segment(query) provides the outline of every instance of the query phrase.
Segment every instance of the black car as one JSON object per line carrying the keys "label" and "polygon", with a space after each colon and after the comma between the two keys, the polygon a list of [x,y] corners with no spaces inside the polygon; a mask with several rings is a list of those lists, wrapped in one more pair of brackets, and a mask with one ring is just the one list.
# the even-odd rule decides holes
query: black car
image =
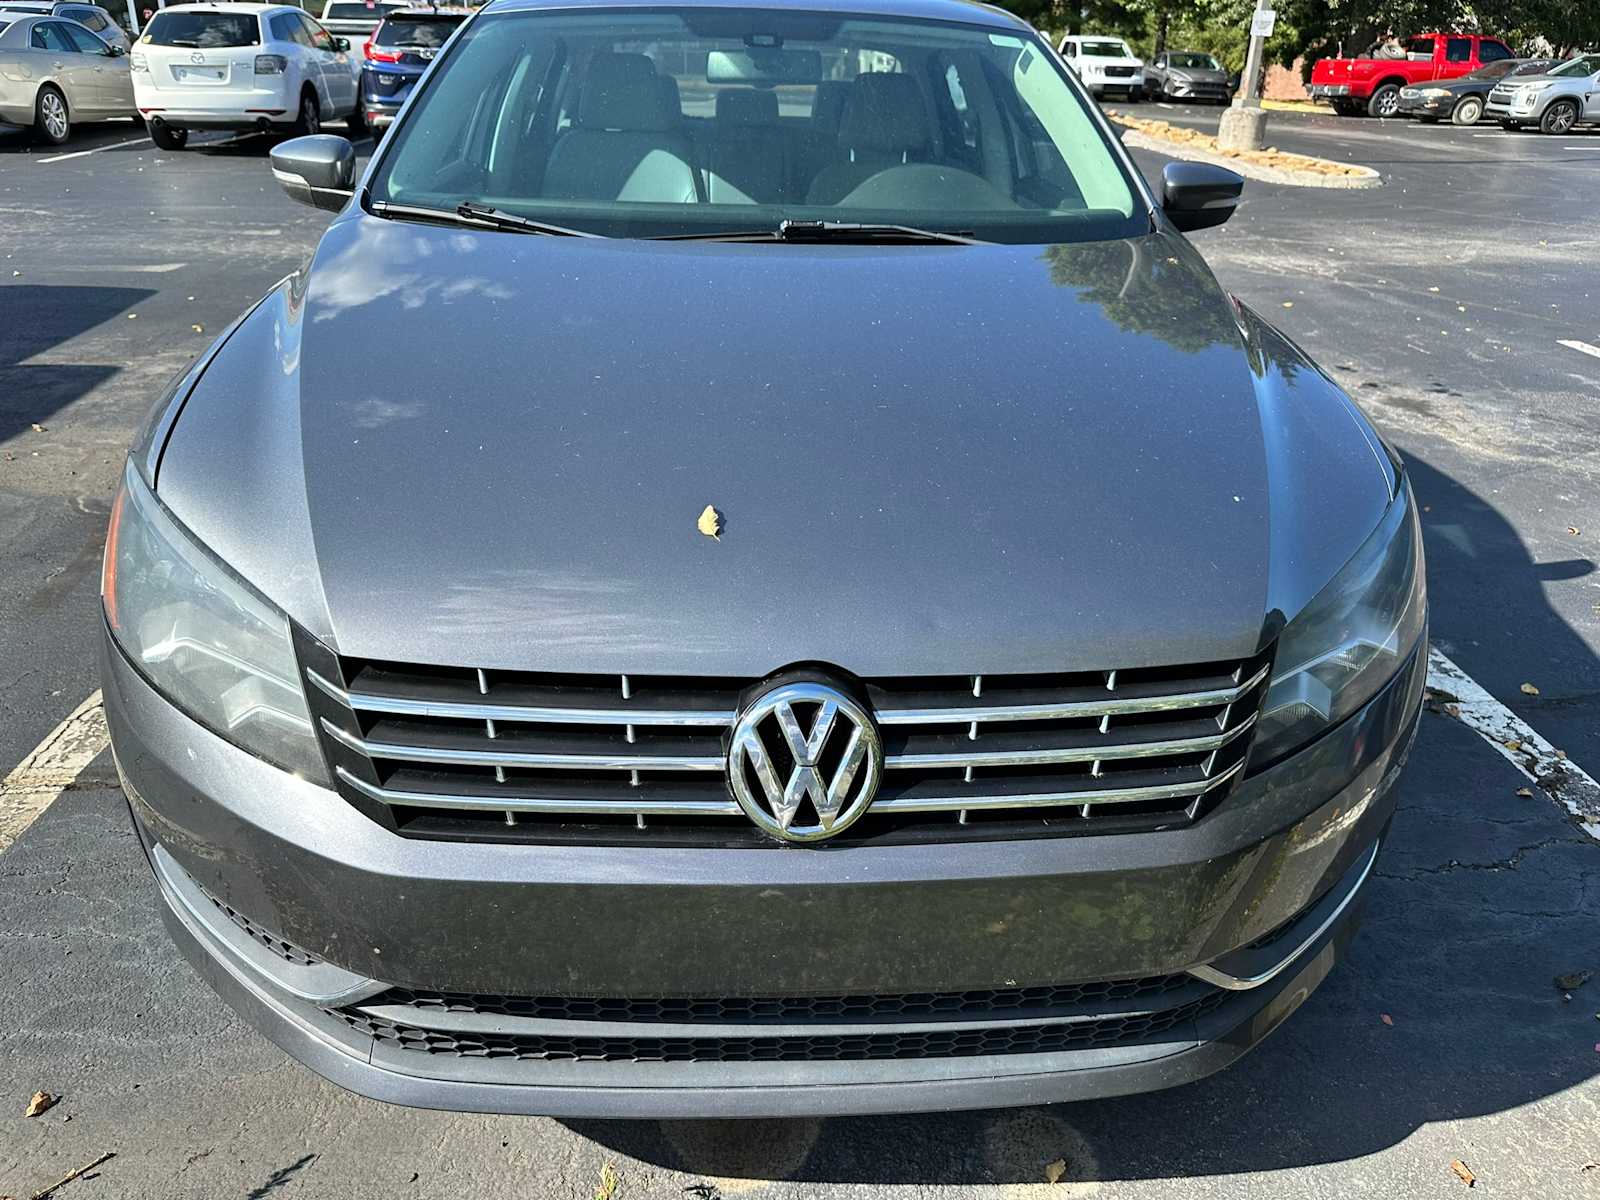
{"label": "black car", "polygon": [[1448,118],[1456,125],[1473,125],[1482,117],[1489,92],[1497,81],[1509,76],[1541,74],[1557,61],[1546,59],[1506,59],[1489,64],[1466,76],[1407,87],[1400,91],[1398,114],[1412,116],[1427,124]]}
{"label": "black car", "polygon": [[378,129],[390,124],[414,85],[456,28],[470,15],[467,9],[444,9],[433,8],[392,11],[385,15],[363,47],[363,63],[360,81],[360,105],[370,127]]}

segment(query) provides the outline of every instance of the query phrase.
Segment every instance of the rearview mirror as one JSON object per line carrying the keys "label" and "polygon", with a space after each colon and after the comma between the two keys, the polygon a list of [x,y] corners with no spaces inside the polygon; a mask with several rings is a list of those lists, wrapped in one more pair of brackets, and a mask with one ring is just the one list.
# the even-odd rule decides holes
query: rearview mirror
{"label": "rearview mirror", "polygon": [[1234,172],[1209,163],[1181,161],[1167,164],[1162,175],[1162,204],[1168,218],[1178,229],[1186,232],[1218,226],[1231,217],[1241,195],[1244,179]]}
{"label": "rearview mirror", "polygon": [[332,135],[310,135],[289,140],[271,149],[270,160],[274,176],[287,195],[300,202],[323,210],[340,211],[354,193],[355,151],[350,141],[343,137]]}
{"label": "rearview mirror", "polygon": [[774,85],[783,84],[816,84],[822,77],[821,52],[814,50],[792,50],[775,47],[754,47],[746,50],[712,50],[707,53],[706,82],[713,84]]}

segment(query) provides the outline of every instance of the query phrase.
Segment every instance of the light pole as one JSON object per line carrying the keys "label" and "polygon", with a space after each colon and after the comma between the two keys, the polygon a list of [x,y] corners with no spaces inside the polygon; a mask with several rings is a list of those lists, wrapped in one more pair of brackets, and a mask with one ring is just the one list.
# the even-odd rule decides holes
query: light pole
{"label": "light pole", "polygon": [[1251,34],[1240,92],[1222,116],[1219,127],[1218,142],[1224,148],[1244,150],[1259,150],[1264,144],[1267,113],[1261,106],[1259,80],[1264,53],[1264,44],[1273,31],[1275,16],[1270,0],[1257,0],[1257,6],[1252,15]]}

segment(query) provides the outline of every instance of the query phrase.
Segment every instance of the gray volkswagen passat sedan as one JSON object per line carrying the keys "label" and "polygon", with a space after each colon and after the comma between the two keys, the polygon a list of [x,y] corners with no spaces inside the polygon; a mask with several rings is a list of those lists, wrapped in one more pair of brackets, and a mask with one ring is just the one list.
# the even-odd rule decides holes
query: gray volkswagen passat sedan
{"label": "gray volkswagen passat sedan", "polygon": [[[286,190],[338,212],[309,265],[274,289],[169,389],[132,452],[111,524],[104,579],[106,706],[126,790],[178,944],[217,990],[290,1053],[346,1087],[401,1103],[475,1110],[645,1116],[831,1113],[1018,1104],[1156,1088],[1199,1077],[1237,1058],[1305,1000],[1349,940],[1420,710],[1427,622],[1417,513],[1402,466],[1344,394],[1277,331],[1223,292],[1181,232],[1226,220],[1241,182],[1213,166],[1174,163],[1153,193],[1077,83],[1024,23],[962,0],[817,0],[757,7],[496,1],[461,25],[357,183],[342,138],[300,138],[272,154]],[[399,369],[378,372],[355,346],[399,352]]]}

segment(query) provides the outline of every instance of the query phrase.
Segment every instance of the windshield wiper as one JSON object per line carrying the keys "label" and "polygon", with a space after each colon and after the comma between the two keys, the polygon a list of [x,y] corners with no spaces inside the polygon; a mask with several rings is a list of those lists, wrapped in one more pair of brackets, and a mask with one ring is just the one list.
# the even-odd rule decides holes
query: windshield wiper
{"label": "windshield wiper", "polygon": [[979,240],[964,232],[930,230],[898,224],[861,223],[827,220],[785,220],[780,222],[776,235],[782,241],[820,241],[861,242],[894,241],[973,245],[982,244]]}
{"label": "windshield wiper", "polygon": [[654,240],[776,241],[807,242],[934,244],[986,244],[964,232],[930,230],[895,224],[863,223],[823,220],[800,220],[784,219],[774,230],[744,230],[664,235]]}
{"label": "windshield wiper", "polygon": [[597,238],[603,235],[546,223],[502,211],[490,206],[465,201],[457,205],[454,211],[421,206],[404,205],[386,201],[373,201],[370,206],[373,213],[379,217],[401,219],[411,218],[491,228],[514,232],[561,237]]}

